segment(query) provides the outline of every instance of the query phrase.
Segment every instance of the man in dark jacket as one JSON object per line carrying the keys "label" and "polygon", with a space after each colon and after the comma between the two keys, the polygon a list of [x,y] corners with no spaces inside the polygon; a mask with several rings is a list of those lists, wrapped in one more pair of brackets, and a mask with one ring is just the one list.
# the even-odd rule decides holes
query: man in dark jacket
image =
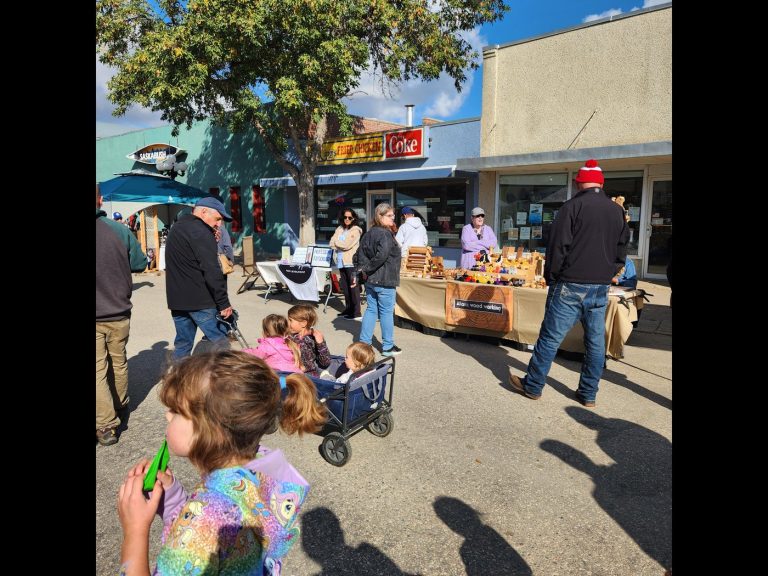
{"label": "man in dark jacket", "polygon": [[587,407],[594,407],[597,392],[605,361],[605,317],[609,287],[612,279],[624,264],[629,233],[622,207],[615,203],[603,190],[604,177],[596,160],[588,160],[575,179],[579,191],[559,210],[551,229],[543,276],[549,286],[544,317],[525,377],[521,379],[510,371],[510,386],[517,392],[531,399],[539,399],[558,347],[577,320],[581,321],[584,331],[585,354],[575,399]]}
{"label": "man in dark jacket", "polygon": [[197,328],[199,328],[215,348],[228,348],[227,326],[216,318],[217,313],[227,319],[232,313],[232,308],[228,299],[226,279],[220,267],[215,231],[221,224],[222,220],[231,221],[231,217],[219,200],[211,196],[199,199],[191,214],[184,215],[171,227],[166,244],[166,284],[167,306],[171,310],[176,330],[176,337],[174,343],[174,359],[180,359],[191,355]]}
{"label": "man in dark jacket", "polygon": [[[132,284],[131,272],[142,272],[147,266],[146,257],[132,232],[120,222],[109,219],[104,211],[100,210],[102,202],[98,184],[96,184],[96,406],[96,438],[101,445],[112,445],[118,441],[116,430],[121,422],[117,412],[127,408],[129,402],[128,391],[128,372],[126,349],[130,327]],[[113,397],[112,389],[117,395]]]}

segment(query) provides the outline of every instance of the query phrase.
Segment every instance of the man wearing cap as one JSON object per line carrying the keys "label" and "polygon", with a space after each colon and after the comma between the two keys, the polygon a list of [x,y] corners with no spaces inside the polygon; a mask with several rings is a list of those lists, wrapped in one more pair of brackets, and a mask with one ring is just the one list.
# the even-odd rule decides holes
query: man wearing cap
{"label": "man wearing cap", "polygon": [[403,257],[407,257],[409,246],[427,247],[428,243],[428,239],[427,232],[420,217],[416,216],[414,210],[410,207],[406,206],[401,209],[404,220],[395,237],[401,247],[401,253]]}
{"label": "man wearing cap", "polygon": [[102,446],[118,443],[117,429],[121,422],[120,415],[128,406],[128,369],[126,348],[129,337],[132,304],[131,299],[133,285],[131,272],[143,272],[147,265],[146,257],[134,235],[125,226],[114,220],[110,220],[101,208],[102,200],[98,184],[96,184],[96,439]]}
{"label": "man wearing cap", "polygon": [[197,328],[203,332],[214,348],[228,348],[227,326],[215,318],[218,314],[227,319],[232,313],[232,308],[228,299],[226,278],[221,269],[217,255],[218,249],[214,231],[225,221],[232,220],[221,201],[211,196],[199,200],[191,213],[180,217],[170,230],[166,245],[166,292],[168,307],[171,311],[176,329],[176,337],[174,343],[174,358],[178,360],[191,355]]}
{"label": "man wearing cap", "polygon": [[498,241],[492,228],[485,224],[485,211],[480,207],[474,207],[471,212],[471,222],[463,227],[461,237],[462,250],[461,267],[465,269],[470,269],[476,262],[474,254],[482,250],[490,251],[491,247],[498,247]]}
{"label": "man wearing cap", "polygon": [[510,386],[517,392],[530,399],[536,400],[540,398],[550,368],[559,346],[574,324],[579,320],[583,325],[585,353],[575,397],[578,402],[587,407],[594,407],[605,360],[605,318],[609,286],[612,279],[625,263],[629,229],[625,220],[622,207],[612,201],[603,189],[604,177],[596,160],[588,160],[575,179],[578,191],[558,212],[551,228],[545,263],[544,274],[548,289],[544,319],[524,379],[510,372]]}

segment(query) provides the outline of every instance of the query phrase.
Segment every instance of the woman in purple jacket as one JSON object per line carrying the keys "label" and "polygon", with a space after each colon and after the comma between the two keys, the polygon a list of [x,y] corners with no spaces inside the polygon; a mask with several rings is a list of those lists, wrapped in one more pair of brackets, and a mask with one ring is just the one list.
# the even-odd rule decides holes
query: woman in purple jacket
{"label": "woman in purple jacket", "polygon": [[475,207],[471,212],[471,222],[463,227],[461,237],[462,250],[461,267],[465,269],[470,269],[475,263],[474,254],[482,250],[490,251],[491,247],[498,247],[498,241],[492,228],[485,224],[485,211],[479,207]]}

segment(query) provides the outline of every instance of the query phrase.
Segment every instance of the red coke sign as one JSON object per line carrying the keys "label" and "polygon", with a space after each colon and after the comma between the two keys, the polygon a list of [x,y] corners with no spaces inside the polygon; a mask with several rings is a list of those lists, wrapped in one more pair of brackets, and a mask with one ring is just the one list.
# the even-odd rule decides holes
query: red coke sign
{"label": "red coke sign", "polygon": [[385,160],[407,158],[424,157],[424,128],[419,128],[410,130],[386,133],[385,136]]}

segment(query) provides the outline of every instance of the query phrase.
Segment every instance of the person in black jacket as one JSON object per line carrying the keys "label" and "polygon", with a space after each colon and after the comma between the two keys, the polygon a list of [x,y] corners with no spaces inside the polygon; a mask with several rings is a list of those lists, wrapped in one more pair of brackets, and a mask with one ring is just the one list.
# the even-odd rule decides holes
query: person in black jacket
{"label": "person in black jacket", "polygon": [[147,259],[133,233],[120,222],[110,220],[101,208],[102,200],[98,184],[96,184],[96,436],[99,443],[104,446],[112,445],[118,442],[117,428],[121,424],[120,414],[128,408],[128,368],[126,348],[129,337],[132,304],[131,300],[133,284],[131,272],[143,272],[147,265]]}
{"label": "person in black jacket", "polygon": [[166,288],[167,304],[172,313],[176,331],[174,346],[174,359],[180,359],[191,355],[197,328],[207,337],[214,349],[229,348],[226,325],[215,318],[218,312],[223,318],[228,318],[233,312],[228,298],[226,279],[219,262],[215,229],[221,225],[222,220],[231,221],[231,217],[218,199],[211,196],[200,199],[196,204],[191,214],[184,215],[171,227],[166,244]]}
{"label": "person in black jacket", "polygon": [[558,212],[551,229],[544,270],[544,276],[548,286],[545,314],[525,377],[521,379],[510,371],[510,385],[512,389],[530,399],[539,399],[558,347],[577,320],[581,321],[584,331],[585,354],[576,395],[576,400],[586,407],[595,407],[596,396],[605,361],[605,317],[609,287],[612,279],[625,263],[629,229],[625,220],[622,207],[612,201],[603,189],[604,177],[596,160],[590,159],[579,171],[575,181],[579,190]]}
{"label": "person in black jacket", "polygon": [[395,216],[393,207],[385,202],[377,205],[374,211],[374,225],[361,237],[360,246],[353,258],[356,269],[366,284],[367,309],[363,315],[359,341],[371,344],[376,321],[380,321],[382,336],[382,355],[391,356],[399,354],[403,351],[394,344],[394,311],[397,287],[400,279],[401,249],[391,230]]}

